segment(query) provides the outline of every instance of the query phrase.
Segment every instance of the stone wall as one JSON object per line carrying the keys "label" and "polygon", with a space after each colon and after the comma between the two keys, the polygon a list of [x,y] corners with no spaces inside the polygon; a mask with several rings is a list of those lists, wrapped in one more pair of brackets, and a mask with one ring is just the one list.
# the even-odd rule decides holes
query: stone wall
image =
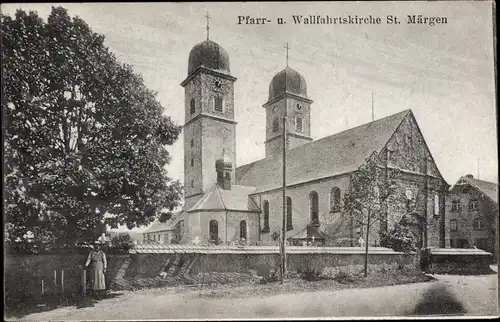
{"label": "stone wall", "polygon": [[[144,245],[138,246],[148,253],[133,253],[122,255],[107,254],[108,268],[106,276],[108,288],[115,289],[119,288],[132,279],[158,277],[162,271],[170,275],[186,277],[202,272],[234,272],[247,273],[251,270],[256,270],[262,264],[277,268],[279,264],[279,256],[278,247],[247,247],[243,249],[226,247],[190,247],[177,245],[151,246]],[[41,297],[41,281],[44,280],[45,294],[55,293],[59,295],[61,280],[61,270],[65,270],[65,293],[80,293],[82,289],[82,269],[87,256],[83,254],[55,255],[6,255],[5,260],[5,294],[10,298],[17,298],[30,296]],[[299,266],[310,265],[336,266],[357,265],[362,264],[364,259],[364,249],[356,247],[349,248],[323,247],[289,247],[287,253],[288,269],[295,272]],[[369,257],[369,264],[392,263],[400,263],[402,260],[409,264],[413,262],[413,256],[407,256],[385,248],[370,248]],[[54,284],[54,270],[58,272]]]}

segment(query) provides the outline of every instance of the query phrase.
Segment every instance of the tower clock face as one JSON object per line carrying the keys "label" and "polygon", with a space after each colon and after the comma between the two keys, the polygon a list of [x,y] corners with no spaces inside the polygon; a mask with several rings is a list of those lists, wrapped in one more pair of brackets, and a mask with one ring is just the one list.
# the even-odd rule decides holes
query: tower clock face
{"label": "tower clock face", "polygon": [[213,82],[213,88],[214,90],[218,90],[219,91],[223,89],[224,85],[223,81],[221,80],[223,79],[216,78]]}

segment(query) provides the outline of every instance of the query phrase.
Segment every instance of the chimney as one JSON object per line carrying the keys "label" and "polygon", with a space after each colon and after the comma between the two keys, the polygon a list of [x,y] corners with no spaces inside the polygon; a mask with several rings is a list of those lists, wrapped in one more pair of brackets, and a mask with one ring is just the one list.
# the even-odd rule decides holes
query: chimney
{"label": "chimney", "polygon": [[231,180],[232,166],[232,162],[230,158],[225,154],[225,150],[223,150],[223,153],[221,158],[217,160],[216,161],[217,183],[217,184],[225,190],[231,190]]}

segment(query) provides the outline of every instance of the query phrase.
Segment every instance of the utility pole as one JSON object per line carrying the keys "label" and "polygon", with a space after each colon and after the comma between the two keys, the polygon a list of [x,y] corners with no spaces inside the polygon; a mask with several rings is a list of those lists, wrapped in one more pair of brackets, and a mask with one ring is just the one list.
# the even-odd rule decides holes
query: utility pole
{"label": "utility pole", "polygon": [[[286,277],[286,273],[287,269],[286,266],[287,262],[286,255],[286,240],[287,212],[286,189],[286,165],[287,131],[287,101],[285,98],[285,104],[283,116],[283,140],[282,171],[282,178],[283,182],[282,191],[283,210],[282,215],[282,231],[281,238],[282,236],[281,247],[281,278],[280,283],[283,284],[283,281]],[[287,42],[286,44],[286,65],[288,68],[288,60],[289,58],[288,53],[289,47]]]}

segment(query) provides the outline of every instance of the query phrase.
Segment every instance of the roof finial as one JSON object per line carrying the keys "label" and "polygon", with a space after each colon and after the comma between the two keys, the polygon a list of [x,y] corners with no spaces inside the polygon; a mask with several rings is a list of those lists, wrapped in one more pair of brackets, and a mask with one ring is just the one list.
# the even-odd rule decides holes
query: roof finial
{"label": "roof finial", "polygon": [[207,24],[206,28],[207,32],[207,40],[209,40],[209,30],[210,28],[209,23],[209,19],[211,19],[211,18],[208,11],[207,12],[205,16],[207,20]]}
{"label": "roof finial", "polygon": [[289,59],[289,50],[290,48],[287,41],[285,48],[284,46],[285,49],[286,47],[286,67],[288,67],[289,63],[288,65]]}

